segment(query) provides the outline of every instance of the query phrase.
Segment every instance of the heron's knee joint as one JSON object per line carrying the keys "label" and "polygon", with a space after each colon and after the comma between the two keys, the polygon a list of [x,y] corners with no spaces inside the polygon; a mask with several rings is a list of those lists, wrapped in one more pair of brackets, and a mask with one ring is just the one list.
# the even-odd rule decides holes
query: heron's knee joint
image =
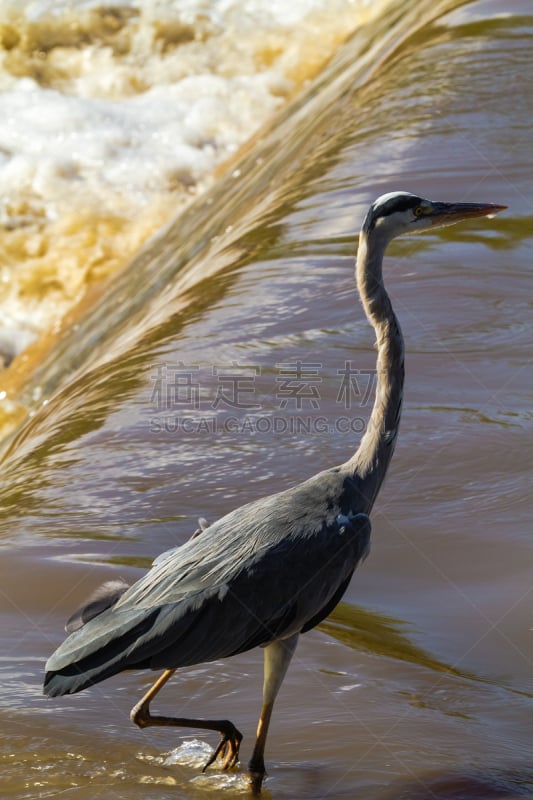
{"label": "heron's knee joint", "polygon": [[130,713],[130,718],[132,722],[139,727],[142,728],[146,727],[149,723],[150,715],[148,708],[141,702],[133,707]]}

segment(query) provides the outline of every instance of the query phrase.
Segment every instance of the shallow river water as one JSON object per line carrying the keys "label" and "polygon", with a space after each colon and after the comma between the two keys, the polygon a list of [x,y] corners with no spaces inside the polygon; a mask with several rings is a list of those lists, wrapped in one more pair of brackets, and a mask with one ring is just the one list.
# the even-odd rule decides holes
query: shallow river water
{"label": "shallow river water", "polygon": [[[238,771],[227,779],[215,768],[205,774],[181,752],[165,758],[185,741],[216,743],[216,737],[177,730],[137,730],[129,723],[129,710],[150,683],[150,673],[124,673],[76,696],[47,701],[41,694],[44,661],[63,638],[63,622],[96,585],[112,577],[138,578],[158,553],[188,539],[200,515],[212,521],[242,503],[278,491],[348,457],[356,447],[372,404],[375,356],[373,337],[354,292],[353,263],[358,228],[369,202],[385,191],[404,189],[441,200],[498,202],[510,207],[502,215],[394,243],[386,260],[386,282],[406,336],[406,403],[397,450],[373,515],[372,554],[356,573],[343,601],[323,625],[303,637],[277,701],[267,751],[266,798],[365,798],[369,800],[459,800],[520,797],[533,794],[532,744],[532,551],[528,481],[531,467],[529,298],[532,238],[533,17],[530,2],[483,2],[402,3],[350,40],[304,96],[294,102],[214,187],[150,244],[33,372],[23,391],[34,414],[4,446],[2,457],[0,595],[1,652],[0,745],[2,796],[171,800],[243,795]],[[183,670],[158,697],[157,706],[168,713],[231,718],[244,734],[243,763],[250,754],[260,703],[263,655],[257,649],[230,660]]]}

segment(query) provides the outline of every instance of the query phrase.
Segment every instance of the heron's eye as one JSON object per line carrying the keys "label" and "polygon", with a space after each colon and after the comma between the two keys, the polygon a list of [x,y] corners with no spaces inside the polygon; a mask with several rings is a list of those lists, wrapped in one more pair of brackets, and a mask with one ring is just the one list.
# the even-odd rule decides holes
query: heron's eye
{"label": "heron's eye", "polygon": [[413,213],[416,217],[420,217],[424,212],[424,210],[422,206],[419,206],[415,208]]}

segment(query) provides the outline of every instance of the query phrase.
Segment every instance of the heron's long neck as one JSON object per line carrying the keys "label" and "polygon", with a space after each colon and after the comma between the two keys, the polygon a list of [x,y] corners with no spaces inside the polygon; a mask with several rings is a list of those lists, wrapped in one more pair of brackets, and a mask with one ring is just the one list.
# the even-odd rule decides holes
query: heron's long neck
{"label": "heron's long neck", "polygon": [[360,238],[356,266],[356,280],[361,299],[367,316],[376,333],[378,354],[377,359],[377,377],[375,401],[366,432],[357,451],[347,464],[350,472],[357,480],[358,505],[368,503],[367,508],[360,508],[367,513],[371,508],[384,478],[393,453],[400,420],[404,378],[404,344],[401,330],[382,280],[382,264],[386,243],[374,242],[363,231]]}

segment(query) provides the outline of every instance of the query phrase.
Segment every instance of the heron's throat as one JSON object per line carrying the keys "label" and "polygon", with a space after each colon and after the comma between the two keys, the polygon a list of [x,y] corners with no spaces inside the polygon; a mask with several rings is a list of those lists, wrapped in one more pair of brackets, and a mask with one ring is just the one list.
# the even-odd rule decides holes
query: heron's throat
{"label": "heron's throat", "polygon": [[368,319],[375,331],[377,340],[376,389],[374,405],[366,430],[358,449],[350,461],[350,468],[364,483],[364,493],[371,507],[384,478],[393,453],[399,426],[402,402],[404,377],[404,351],[403,336],[382,279],[382,262],[387,242],[374,241],[363,232],[360,238],[356,266],[356,280],[362,303]]}

